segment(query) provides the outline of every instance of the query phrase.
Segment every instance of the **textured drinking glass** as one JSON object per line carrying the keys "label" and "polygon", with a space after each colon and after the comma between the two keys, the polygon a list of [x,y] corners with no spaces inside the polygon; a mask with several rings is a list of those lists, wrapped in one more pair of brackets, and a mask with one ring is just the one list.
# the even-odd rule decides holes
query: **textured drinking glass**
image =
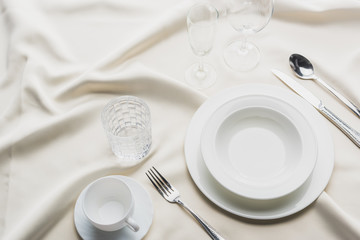
{"label": "textured drinking glass", "polygon": [[203,62],[202,58],[210,52],[212,48],[215,36],[216,25],[218,17],[218,12],[215,7],[205,3],[201,3],[193,6],[189,11],[187,17],[187,27],[189,40],[191,48],[194,54],[200,58],[199,62],[192,65],[185,73],[185,80],[191,85],[199,89],[203,89],[212,86],[216,81],[216,72],[212,66]]}
{"label": "textured drinking glass", "polygon": [[111,148],[114,153],[123,164],[129,166],[139,163],[149,152],[152,144],[151,129],[151,117],[149,108],[143,100],[134,96],[121,96],[110,101],[103,110],[101,116],[102,122],[110,144]]}

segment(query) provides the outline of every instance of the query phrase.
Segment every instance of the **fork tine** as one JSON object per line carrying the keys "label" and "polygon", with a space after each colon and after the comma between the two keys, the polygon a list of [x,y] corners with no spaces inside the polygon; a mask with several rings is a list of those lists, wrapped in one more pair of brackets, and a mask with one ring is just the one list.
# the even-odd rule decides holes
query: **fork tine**
{"label": "fork tine", "polygon": [[[160,194],[161,195],[164,197],[164,193],[163,192],[151,178],[148,174],[149,173],[145,173],[146,175],[149,179],[156,189]],[[150,171],[149,174],[151,174]]]}
{"label": "fork tine", "polygon": [[152,167],[160,177],[167,186],[172,190],[173,190],[172,185],[161,175],[155,167]]}
{"label": "fork tine", "polygon": [[167,190],[164,187],[164,185],[156,175],[151,169],[148,170],[149,176],[146,172],[146,174],[152,183],[163,197],[168,196]]}
{"label": "fork tine", "polygon": [[166,184],[161,178],[160,180],[161,176],[160,178],[152,169],[149,169],[150,174],[152,175],[154,179],[158,184],[159,185],[160,185],[162,190],[164,191],[166,195],[168,195],[167,193],[171,194],[171,192],[167,185]]}

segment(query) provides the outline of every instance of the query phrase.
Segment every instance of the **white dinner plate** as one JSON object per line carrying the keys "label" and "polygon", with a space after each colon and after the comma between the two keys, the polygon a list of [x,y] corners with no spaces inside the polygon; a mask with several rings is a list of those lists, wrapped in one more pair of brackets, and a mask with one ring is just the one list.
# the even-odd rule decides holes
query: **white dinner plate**
{"label": "white dinner plate", "polygon": [[[197,111],[194,115],[188,128],[184,148],[187,166],[193,180],[202,193],[211,201],[221,208],[236,215],[252,219],[275,219],[285,217],[293,214],[302,210],[315,201],[325,188],[331,176],[334,164],[334,156],[332,139],[327,127],[326,123],[320,114],[309,104],[300,97],[288,90],[269,85],[259,84],[250,84],[228,89],[213,97],[208,99]],[[290,194],[280,198],[268,200],[256,200],[243,197],[229,191],[220,185],[213,177],[208,170],[203,160],[200,147],[200,141],[203,128],[206,123],[215,110],[225,103],[240,96],[253,95],[260,94],[270,95],[277,97],[290,104],[300,111],[313,128],[314,133],[318,144],[318,155],[314,170],[311,175],[301,187]]]}
{"label": "white dinner plate", "polygon": [[213,177],[223,186],[234,193],[244,197],[255,199],[272,199],[284,196],[294,191],[304,183],[313,171],[317,158],[317,143],[312,128],[299,110],[278,97],[273,97],[273,92],[269,95],[263,93],[260,95],[254,94],[236,97],[220,106],[209,118],[202,131],[201,144],[201,150],[205,163]]}
{"label": "white dinner plate", "polygon": [[117,239],[138,240],[142,239],[148,231],[152,223],[153,215],[153,207],[152,202],[150,196],[144,188],[137,182],[133,179],[125,176],[113,175],[115,177],[119,178],[127,183],[133,194],[135,202],[134,207],[134,212],[133,217],[135,221],[139,224],[140,228],[138,232],[134,232],[127,227],[121,229],[116,231],[108,232],[100,230],[95,227],[88,221],[83,212],[82,208],[82,204],[85,190],[87,187],[83,190],[77,200],[74,211],[74,220],[77,231],[83,240],[110,240]]}

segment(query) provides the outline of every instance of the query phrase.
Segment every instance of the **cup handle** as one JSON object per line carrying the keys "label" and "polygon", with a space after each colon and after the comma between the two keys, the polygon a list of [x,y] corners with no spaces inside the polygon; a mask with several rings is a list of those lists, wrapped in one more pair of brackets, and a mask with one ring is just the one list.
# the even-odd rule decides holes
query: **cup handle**
{"label": "cup handle", "polygon": [[134,220],[135,219],[129,218],[124,222],[126,222],[128,226],[132,231],[136,232],[138,231],[140,227],[139,226]]}

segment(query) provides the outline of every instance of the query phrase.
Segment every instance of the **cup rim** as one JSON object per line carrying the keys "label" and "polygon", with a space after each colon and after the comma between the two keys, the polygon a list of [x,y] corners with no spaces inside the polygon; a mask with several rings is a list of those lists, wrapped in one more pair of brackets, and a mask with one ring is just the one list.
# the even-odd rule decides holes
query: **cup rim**
{"label": "cup rim", "polygon": [[[134,199],[133,194],[131,190],[127,184],[122,180],[111,175],[107,176],[105,176],[97,179],[90,183],[85,189],[85,193],[83,198],[82,201],[83,202],[82,207],[84,214],[90,221],[91,222],[98,226],[105,227],[114,227],[119,224],[121,223],[125,223],[126,219],[127,219],[132,216],[131,215],[131,211],[133,210],[134,206]],[[87,213],[85,206],[85,203],[86,197],[88,193],[89,188],[93,186],[104,179],[112,179],[123,184],[130,194],[130,205],[123,215],[123,217],[116,221],[108,224],[100,223],[96,221],[91,217]],[[109,231],[114,231],[119,229],[123,227],[117,227],[112,230],[106,230]]]}

